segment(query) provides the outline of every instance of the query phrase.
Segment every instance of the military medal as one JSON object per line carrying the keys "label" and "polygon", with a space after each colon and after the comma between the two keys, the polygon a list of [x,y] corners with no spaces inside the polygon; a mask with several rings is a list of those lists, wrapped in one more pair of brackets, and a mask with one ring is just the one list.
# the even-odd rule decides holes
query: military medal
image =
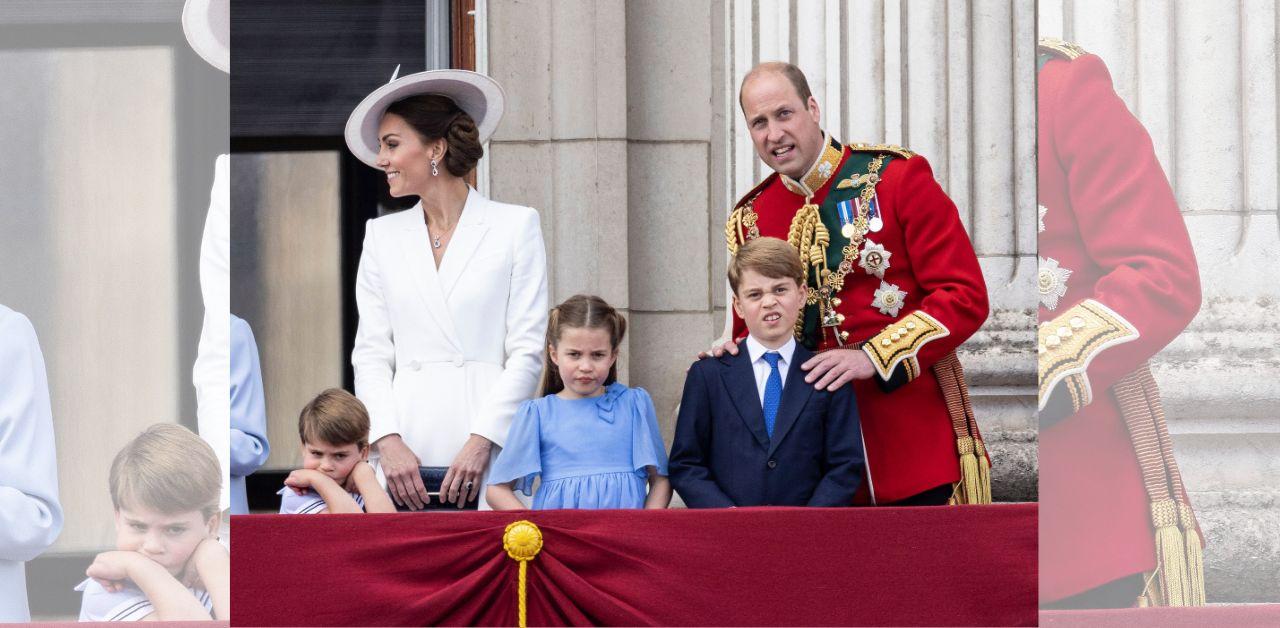
{"label": "military medal", "polygon": [[1041,258],[1039,260],[1039,267],[1037,281],[1041,303],[1049,310],[1054,310],[1058,306],[1059,300],[1067,293],[1067,281],[1073,271],[1059,266],[1058,261],[1052,258]]}
{"label": "military medal", "polygon": [[838,327],[840,321],[839,318],[839,314],[832,308],[829,307],[825,309],[822,319],[822,326],[827,327]]}
{"label": "military medal", "polygon": [[870,232],[879,232],[883,227],[883,222],[878,203],[878,195],[873,194],[867,204],[868,227]]}
{"label": "military medal", "polygon": [[854,219],[855,211],[854,203],[858,199],[852,199],[838,202],[837,209],[839,218],[841,225],[841,234],[847,239],[851,240],[855,233]]}
{"label": "military medal", "polygon": [[892,253],[885,249],[883,245],[878,244],[868,239],[865,243],[860,254],[859,266],[865,270],[869,274],[880,278],[884,277],[885,272],[890,266],[889,259]]}
{"label": "military medal", "polygon": [[897,285],[888,283],[882,280],[880,288],[875,291],[872,306],[877,308],[884,315],[896,317],[903,306],[907,293],[899,289]]}

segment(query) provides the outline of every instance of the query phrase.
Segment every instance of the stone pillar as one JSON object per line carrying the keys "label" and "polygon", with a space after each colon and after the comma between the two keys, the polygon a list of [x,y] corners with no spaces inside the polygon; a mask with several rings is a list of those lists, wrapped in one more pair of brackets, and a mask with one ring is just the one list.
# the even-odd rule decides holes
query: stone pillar
{"label": "stone pillar", "polygon": [[[622,1],[562,0],[550,4],[534,1],[486,2],[484,22],[476,25],[485,32],[487,69],[506,91],[506,116],[488,146],[491,197],[495,200],[531,206],[539,210],[548,254],[550,307],[577,293],[597,294],[622,311],[629,310],[628,231],[627,70],[624,25],[625,15]],[[624,376],[628,373],[629,353],[624,345],[620,366]]]}
{"label": "stone pillar", "polygon": [[711,3],[676,3],[659,0],[633,0],[626,3],[628,167],[628,224],[632,241],[627,264],[631,279],[633,365],[631,384],[647,388],[653,396],[664,436],[670,441],[687,365],[719,334],[720,317],[712,310],[712,294],[724,285],[711,271],[709,237],[714,222],[710,210],[713,67]]}
{"label": "stone pillar", "polygon": [[1125,0],[1083,3],[1067,1],[1041,11],[1041,35],[1062,37],[1101,57],[1110,69],[1118,93],[1151,134],[1157,155],[1170,179],[1197,254],[1203,298],[1200,313],[1185,332],[1153,359],[1180,467],[1207,538],[1205,554],[1207,596],[1210,602],[1280,602],[1280,542],[1273,531],[1280,529],[1280,424],[1275,421],[1280,401],[1280,287],[1275,280],[1275,260],[1280,249],[1277,143],[1277,27],[1280,11],[1275,0],[1247,0],[1238,6]]}

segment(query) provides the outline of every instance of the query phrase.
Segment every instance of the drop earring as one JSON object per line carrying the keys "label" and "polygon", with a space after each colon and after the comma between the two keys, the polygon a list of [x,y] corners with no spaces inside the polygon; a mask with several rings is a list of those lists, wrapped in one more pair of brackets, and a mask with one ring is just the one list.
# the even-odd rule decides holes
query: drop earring
{"label": "drop earring", "polygon": [[437,167],[437,160],[433,159],[432,158],[431,162],[431,172],[432,176],[438,176],[439,174]]}

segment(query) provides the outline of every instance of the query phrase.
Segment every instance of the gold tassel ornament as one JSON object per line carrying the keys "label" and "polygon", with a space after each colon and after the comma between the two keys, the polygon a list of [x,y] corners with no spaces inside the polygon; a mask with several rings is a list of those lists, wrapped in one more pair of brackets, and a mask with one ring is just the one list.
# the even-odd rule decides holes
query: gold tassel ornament
{"label": "gold tassel ornament", "polygon": [[966,504],[976,504],[981,503],[981,492],[979,486],[980,473],[977,458],[975,454],[974,439],[966,436],[957,439],[957,447],[959,455],[961,471],[961,482],[962,490],[959,502]]}
{"label": "gold tassel ornament", "polygon": [[1151,604],[1159,606],[1192,606],[1205,604],[1203,569],[1203,549],[1193,511],[1188,503],[1172,448],[1157,387],[1148,365],[1144,364],[1112,386],[1111,391],[1119,405],[1132,441],[1150,503],[1156,550],[1155,586],[1150,588],[1146,596]]}
{"label": "gold tassel ornament", "polygon": [[1182,533],[1178,526],[1178,512],[1176,503],[1170,498],[1153,502],[1151,506],[1153,524],[1155,528],[1156,561],[1160,576],[1162,593],[1165,603],[1169,606],[1188,606],[1186,594],[1187,578],[1186,550]]}
{"label": "gold tassel ornament", "polygon": [[518,588],[518,624],[520,628],[527,628],[527,568],[528,562],[533,560],[543,547],[543,538],[540,529],[532,522],[525,520],[512,522],[506,527],[503,538],[503,547],[509,557],[519,563]]}
{"label": "gold tassel ornament", "polygon": [[933,369],[953,423],[953,429],[957,436],[957,448],[960,470],[960,478],[955,491],[954,504],[990,504],[992,500],[990,482],[990,466],[973,411],[960,361],[953,351],[952,352],[935,362]]}
{"label": "gold tassel ornament", "polygon": [[1180,525],[1184,539],[1187,570],[1187,597],[1188,605],[1197,606],[1203,606],[1206,602],[1204,581],[1203,552],[1202,543],[1192,510],[1188,504],[1178,500],[1177,505]]}
{"label": "gold tassel ornament", "polygon": [[978,467],[978,475],[979,503],[988,504],[992,503],[991,489],[990,464],[984,443],[981,439],[975,439],[975,455],[977,459]]}

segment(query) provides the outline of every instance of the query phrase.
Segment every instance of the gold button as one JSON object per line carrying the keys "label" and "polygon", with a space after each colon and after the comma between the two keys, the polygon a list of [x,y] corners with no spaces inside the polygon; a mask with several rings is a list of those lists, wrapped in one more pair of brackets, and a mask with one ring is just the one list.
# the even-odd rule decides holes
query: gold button
{"label": "gold button", "polygon": [[890,335],[890,340],[894,341],[894,342],[898,341],[901,337],[896,333],[894,333]]}
{"label": "gold button", "polygon": [[902,336],[906,336],[908,332],[906,327],[900,327],[897,331],[898,334]]}
{"label": "gold button", "polygon": [[1061,340],[1055,335],[1050,335],[1045,340],[1045,345],[1050,348],[1054,348],[1059,346],[1061,344]]}
{"label": "gold button", "polygon": [[1066,326],[1062,326],[1057,329],[1057,336],[1063,339],[1070,338],[1073,334],[1072,330]]}
{"label": "gold button", "polygon": [[917,327],[916,326],[915,322],[909,320],[906,324],[906,328],[909,330],[913,330]]}
{"label": "gold button", "polygon": [[831,302],[833,307],[839,307],[842,303],[840,299],[838,298],[832,298]]}
{"label": "gold button", "polygon": [[1072,329],[1077,330],[1082,329],[1085,325],[1085,321],[1080,317],[1076,316],[1071,318],[1069,322]]}
{"label": "gold button", "polygon": [[842,314],[837,314],[837,321],[842,324],[845,320],[845,316]]}
{"label": "gold button", "polygon": [[888,338],[883,338],[881,342],[882,346],[883,346],[887,347],[891,345],[891,340]]}

